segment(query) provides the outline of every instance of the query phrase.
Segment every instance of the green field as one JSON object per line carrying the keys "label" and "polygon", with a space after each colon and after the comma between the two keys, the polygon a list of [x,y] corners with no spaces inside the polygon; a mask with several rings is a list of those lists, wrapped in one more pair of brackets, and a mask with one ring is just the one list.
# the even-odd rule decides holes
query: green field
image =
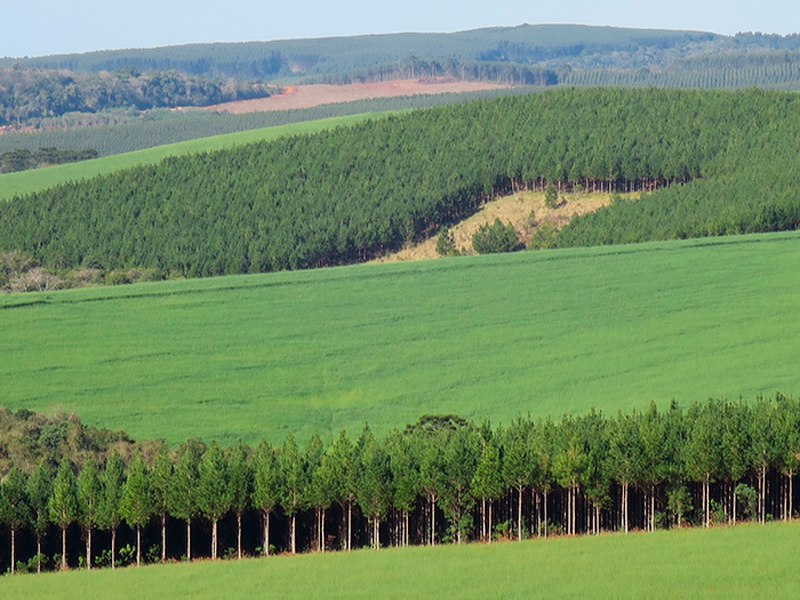
{"label": "green field", "polygon": [[157,163],[168,157],[225,149],[252,142],[277,139],[284,136],[316,133],[320,131],[346,125],[381,116],[384,113],[368,113],[271,127],[186,141],[93,160],[15,173],[0,175],[0,200],[9,200],[15,196],[24,195],[52,187],[70,181],[77,181],[141,165]]}
{"label": "green field", "polygon": [[763,526],[747,525],[735,528],[675,530],[646,534],[554,539],[489,545],[444,546],[281,557],[219,563],[208,562],[85,572],[5,577],[0,585],[5,598],[129,598],[139,600],[169,598],[215,599],[268,597],[273,598],[746,598],[796,598],[800,592],[800,569],[796,560],[800,523],[776,523]]}
{"label": "green field", "polygon": [[796,395],[800,389],[800,319],[800,236],[794,232],[776,234],[461,258],[394,265],[372,265],[20,295],[0,296],[0,382],[0,405],[44,411],[57,407],[76,412],[89,424],[126,430],[136,438],[162,437],[174,444],[195,435],[230,443],[239,438],[252,443],[264,436],[279,444],[290,430],[301,440],[318,431],[329,440],[341,427],[357,433],[367,420],[378,434],[417,420],[423,414],[456,413],[470,419],[507,422],[519,414],[562,416],[596,407],[610,412],[675,399],[684,403],[713,396],[753,398],[758,392]]}

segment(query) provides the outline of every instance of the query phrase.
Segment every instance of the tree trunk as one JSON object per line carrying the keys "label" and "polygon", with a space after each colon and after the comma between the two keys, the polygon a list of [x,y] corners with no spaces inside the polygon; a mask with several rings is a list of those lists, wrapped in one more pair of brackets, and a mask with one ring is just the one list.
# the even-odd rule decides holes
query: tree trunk
{"label": "tree trunk", "polygon": [[352,545],[351,547],[352,531],[352,502],[348,500],[347,525],[347,541],[346,545],[347,551],[351,551]]}
{"label": "tree trunk", "polygon": [[291,517],[290,528],[290,536],[291,550],[291,554],[296,554],[296,513],[292,513]]}
{"label": "tree trunk", "polygon": [[321,512],[321,527],[320,525],[321,533],[320,537],[321,543],[321,548],[322,554],[326,552],[326,541],[325,529],[326,513],[326,509],[322,507]]}
{"label": "tree trunk", "polygon": [[68,566],[67,565],[68,561],[67,560],[67,528],[62,526],[62,549],[61,570],[67,570]]}
{"label": "tree trunk", "polygon": [[732,495],[732,522],[733,526],[736,526],[737,522],[737,500],[736,495],[734,492]]}
{"label": "tree trunk", "polygon": [[41,572],[41,553],[42,555],[41,546],[41,536],[37,533],[36,537],[37,557],[37,573],[40,574]]}
{"label": "tree trunk", "polygon": [[522,511],[523,491],[522,487],[518,487],[518,492],[518,541],[522,541]]}
{"label": "tree trunk", "polygon": [[161,549],[161,560],[162,564],[166,562],[167,535],[167,515],[163,514],[161,517],[161,542],[162,540]]}
{"label": "tree trunk", "polygon": [[432,494],[430,497],[430,544],[431,546],[435,545],[435,498]]}
{"label": "tree trunk", "polygon": [[137,537],[137,556],[136,554],[137,567],[141,566],[141,526],[137,525],[136,529]]}
{"label": "tree trunk", "polygon": [[86,556],[87,570],[91,570],[92,545],[92,528],[88,528],[87,533]]}
{"label": "tree trunk", "polygon": [[218,523],[216,519],[212,519],[212,539],[211,556],[212,560],[216,560],[218,552]]}
{"label": "tree trunk", "polygon": [[10,529],[11,539],[11,561],[10,574],[13,575],[15,574],[16,559],[15,538],[16,531],[13,527]]}
{"label": "tree trunk", "polygon": [[492,515],[493,501],[490,500],[488,504],[488,533],[487,538],[489,543],[492,544],[492,534],[493,530]]}
{"label": "tree trunk", "polygon": [[548,492],[544,490],[543,495],[543,513],[544,519],[543,523],[544,527],[544,537],[547,538],[548,536],[548,516],[547,512],[548,506]]}
{"label": "tree trunk", "polygon": [[375,551],[380,549],[380,518],[377,517],[373,519],[373,542]]}
{"label": "tree trunk", "polygon": [[263,511],[263,522],[264,526],[263,533],[263,552],[264,556],[269,556],[269,539],[270,511]]}
{"label": "tree trunk", "polygon": [[187,521],[187,562],[191,562],[192,558],[191,551],[191,523],[192,521],[190,517]]}
{"label": "tree trunk", "polygon": [[111,534],[112,532],[111,545],[111,567],[113,571],[115,569],[116,555],[116,544],[117,528],[112,526]]}
{"label": "tree trunk", "polygon": [[627,534],[629,530],[628,517],[628,484],[624,482],[621,486],[621,493],[622,507],[621,507],[623,527],[623,531]]}

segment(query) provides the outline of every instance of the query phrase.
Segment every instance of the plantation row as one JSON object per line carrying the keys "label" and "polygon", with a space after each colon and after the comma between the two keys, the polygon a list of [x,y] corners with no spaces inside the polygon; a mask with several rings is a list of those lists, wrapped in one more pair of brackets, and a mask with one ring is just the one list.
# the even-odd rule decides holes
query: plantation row
{"label": "plantation row", "polygon": [[[413,96],[407,97],[381,98],[325,105],[312,108],[242,114],[212,113],[204,111],[149,111],[143,115],[112,112],[97,113],[90,115],[69,113],[61,117],[52,117],[32,122],[40,131],[21,133],[7,133],[0,136],[0,153],[21,149],[34,151],[41,147],[78,148],[96,148],[100,156],[109,156],[184,141],[225,134],[342,116],[440,106],[499,96],[526,93],[529,89],[517,89]],[[86,119],[104,119],[113,119],[113,124],[87,127],[94,122]]]}
{"label": "plantation row", "polygon": [[[627,191],[633,182],[705,180],[672,193],[686,199],[682,224],[672,226],[672,238],[703,227],[714,232],[758,214],[793,210],[794,166],[798,97],[758,90],[738,93],[662,90],[577,89],[436,108],[317,134],[249,145],[215,153],[170,158],[166,161],[44,191],[0,206],[0,251],[24,251],[44,265],[155,269],[194,277],[315,267],[363,261],[427,236],[475,211],[483,201],[517,183],[549,181]],[[674,196],[657,191],[636,204],[642,210],[667,210]],[[786,220],[768,218],[751,227],[750,231],[771,231],[793,222],[792,214]],[[727,182],[748,181],[741,188]],[[769,193],[751,194],[758,186]]]}
{"label": "plantation row", "polygon": [[[17,559],[15,541],[20,530],[31,529],[37,537],[37,553],[32,564],[41,564],[41,541],[51,526],[58,527],[62,537],[61,569],[69,564],[67,534],[74,522],[80,524],[86,547],[84,563],[89,568],[100,554],[92,547],[95,530],[111,531],[110,563],[117,561],[116,534],[124,522],[137,532],[137,564],[142,560],[142,530],[154,519],[161,527],[161,561],[180,552],[166,536],[170,518],[185,522],[185,558],[192,560],[192,525],[201,519],[211,524],[210,557],[218,558],[218,523],[229,515],[235,516],[238,557],[242,557],[242,519],[253,510],[261,516],[262,552],[268,554],[273,544],[295,554],[304,538],[312,550],[351,549],[362,533],[373,547],[491,539],[497,532],[521,539],[532,535],[598,533],[603,530],[628,532],[633,526],[650,531],[686,520],[707,526],[719,520],[791,518],[795,505],[793,481],[800,464],[800,402],[778,395],[774,401],[760,398],[752,404],[712,399],[684,410],[674,403],[662,412],[653,403],[646,411],[607,417],[597,411],[560,420],[519,418],[506,427],[476,426],[454,416],[423,417],[418,423],[379,439],[366,427],[355,442],[343,431],[328,447],[314,434],[303,451],[290,433],[279,449],[263,442],[253,449],[240,443],[226,451],[193,438],[173,451],[151,447],[147,462],[140,451],[126,464],[115,451],[101,469],[93,456],[76,466],[65,456],[54,476],[45,458],[27,475],[14,465],[0,488],[0,520],[11,532],[10,559],[13,573]],[[269,534],[274,519],[287,539]],[[333,524],[326,517],[333,509],[341,521]],[[308,531],[298,531],[298,524],[309,521]]]}

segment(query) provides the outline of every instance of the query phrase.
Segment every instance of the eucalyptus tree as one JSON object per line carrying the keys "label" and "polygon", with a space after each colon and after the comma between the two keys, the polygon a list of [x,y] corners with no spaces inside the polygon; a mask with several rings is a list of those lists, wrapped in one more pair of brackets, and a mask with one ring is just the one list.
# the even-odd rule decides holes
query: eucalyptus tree
{"label": "eucalyptus tree", "polygon": [[333,481],[334,499],[342,508],[346,516],[346,538],[344,546],[347,551],[352,550],[352,509],[357,496],[357,456],[355,447],[343,429],[330,448],[328,455]]}
{"label": "eucalyptus tree", "polygon": [[531,483],[533,504],[537,506],[537,528],[539,536],[547,537],[548,531],[548,505],[549,495],[555,483],[553,467],[558,435],[557,426],[548,418],[536,423],[528,437],[531,451],[532,471],[532,479]]}
{"label": "eucalyptus tree", "polygon": [[307,472],[305,462],[293,435],[290,432],[282,446],[277,462],[280,479],[280,503],[285,513],[290,518],[290,553],[297,554],[297,513],[304,508],[306,500],[304,494],[307,486],[306,479]]}
{"label": "eucalyptus tree", "polygon": [[242,559],[242,514],[251,507],[253,490],[253,470],[248,460],[248,448],[240,442],[231,451],[228,457],[229,491],[230,508],[237,518],[237,558]]}
{"label": "eucalyptus tree", "polygon": [[36,538],[36,557],[37,573],[41,573],[42,561],[42,540],[49,526],[49,500],[52,493],[52,474],[47,462],[44,458],[37,465],[27,483],[27,493],[32,513],[31,525]]}
{"label": "eucalyptus tree", "polygon": [[270,516],[280,502],[279,477],[278,468],[276,463],[274,450],[269,443],[263,440],[256,449],[253,461],[254,474],[252,504],[255,509],[259,510],[262,516],[263,530],[263,554],[268,557],[270,545]]}
{"label": "eucalyptus tree", "polygon": [[312,535],[312,549],[323,551],[325,545],[323,515],[327,498],[326,497],[328,491],[326,477],[326,473],[320,473],[325,452],[324,445],[318,434],[314,433],[309,439],[305,449],[306,487],[304,494],[308,506],[314,509],[315,517]]}
{"label": "eucalyptus tree", "polygon": [[750,420],[753,460],[753,467],[758,485],[758,500],[757,505],[759,522],[763,523],[766,519],[766,499],[767,477],[768,472],[779,460],[778,437],[779,427],[775,408],[772,402],[760,396],[757,401],[751,406],[751,416]]}
{"label": "eucalyptus tree", "polygon": [[27,487],[27,478],[15,465],[0,485],[0,522],[6,525],[10,533],[10,560],[11,564],[10,569],[11,574],[15,574],[16,562],[16,534],[22,528],[30,524],[32,520],[32,512]]}
{"label": "eucalyptus tree", "polygon": [[154,513],[154,505],[147,467],[141,455],[137,454],[130,466],[128,476],[125,483],[120,503],[120,514],[129,526],[136,529],[136,565],[141,567],[142,545],[142,528],[149,523]]}
{"label": "eucalyptus tree", "polygon": [[78,518],[83,532],[86,545],[86,569],[91,571],[92,559],[92,541],[93,531],[97,527],[103,499],[102,483],[97,465],[93,458],[89,458],[84,464],[77,479],[78,505],[79,511]]}
{"label": "eucalyptus tree", "polygon": [[557,480],[562,489],[566,491],[566,535],[574,535],[576,531],[577,498],[579,489],[585,473],[589,467],[589,461],[585,445],[584,434],[580,429],[581,423],[576,419],[570,417],[564,419],[561,424],[561,444],[554,458],[553,470]]}
{"label": "eucalyptus tree", "polygon": [[778,424],[776,461],[783,477],[782,494],[782,518],[789,521],[792,517],[793,497],[793,479],[800,465],[800,405],[797,401],[778,394],[776,398],[776,420]]}
{"label": "eucalyptus tree", "polygon": [[62,540],[61,569],[65,571],[68,567],[67,544],[67,533],[70,526],[76,519],[78,515],[78,503],[75,479],[69,459],[63,458],[53,483],[53,488],[48,507],[50,521],[60,528]]}
{"label": "eucalyptus tree", "polygon": [[200,457],[206,446],[193,442],[182,445],[178,452],[180,456],[171,480],[169,491],[169,511],[171,516],[186,521],[186,560],[192,561],[192,523],[200,514],[198,498],[199,473]]}
{"label": "eucalyptus tree", "polygon": [[427,499],[429,514],[428,542],[431,546],[435,545],[436,531],[435,509],[438,501],[446,484],[445,477],[444,450],[442,446],[443,435],[436,433],[426,435],[422,433],[417,433],[413,442],[419,453],[420,473],[420,481],[421,489]]}
{"label": "eucalyptus tree", "polygon": [[166,563],[167,551],[167,524],[170,506],[170,491],[174,470],[174,466],[169,455],[169,451],[166,446],[161,446],[149,477],[153,504],[153,512],[158,518],[161,530],[161,561]]}
{"label": "eucalyptus tree", "polygon": [[126,478],[125,471],[125,465],[121,457],[116,452],[111,455],[107,462],[101,478],[102,494],[98,514],[98,527],[111,532],[111,568],[116,569],[116,547],[117,533],[122,521],[120,509],[123,491]]}
{"label": "eucalyptus tree", "polygon": [[687,412],[687,442],[684,448],[684,461],[687,471],[687,475],[702,486],[702,511],[704,527],[709,527],[711,523],[710,498],[710,483],[717,478],[722,468],[722,457],[721,453],[722,439],[722,425],[719,418],[723,413],[722,407],[723,401],[710,399],[705,404],[693,404]]}
{"label": "eucalyptus tree", "polygon": [[720,442],[721,476],[725,484],[726,502],[729,507],[729,522],[735,525],[737,521],[737,496],[735,492],[736,485],[750,470],[752,463],[752,441],[750,435],[750,408],[741,401],[737,403],[725,402],[719,407],[722,412],[718,417],[722,429]]}
{"label": "eucalyptus tree", "polygon": [[581,472],[580,482],[586,498],[591,506],[593,514],[587,516],[587,531],[591,531],[596,535],[600,533],[601,525],[601,511],[610,507],[611,503],[610,489],[611,485],[611,477],[608,458],[609,446],[608,420],[600,413],[592,411],[580,419],[585,447],[586,459],[586,468]]}
{"label": "eucalyptus tree", "polygon": [[211,549],[211,559],[216,560],[218,556],[218,522],[230,510],[231,500],[227,463],[221,449],[215,440],[211,442],[203,456],[199,468],[199,476],[197,488],[197,501],[200,512],[212,525]]}

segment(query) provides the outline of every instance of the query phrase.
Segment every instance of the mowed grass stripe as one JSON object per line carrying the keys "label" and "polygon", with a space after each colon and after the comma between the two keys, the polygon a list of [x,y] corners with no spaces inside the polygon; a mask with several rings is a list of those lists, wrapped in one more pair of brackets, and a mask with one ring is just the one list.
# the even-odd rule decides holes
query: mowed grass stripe
{"label": "mowed grass stripe", "polygon": [[365,265],[313,271],[256,275],[0,297],[0,405],[46,411],[58,407],[78,413],[87,423],[127,431],[137,438],[161,437],[175,444],[195,435],[231,443],[240,438],[253,444],[263,436],[279,444],[290,430],[302,441],[316,431],[328,440],[343,427],[356,434],[367,421],[379,433],[416,421],[422,414],[455,413],[470,419],[507,423],[519,414],[558,417],[595,408],[613,412],[674,400],[685,403],[713,396],[754,398],[757,393],[800,394],[800,238],[795,232],[694,241],[463,258],[392,265]]}
{"label": "mowed grass stripe", "polygon": [[3,578],[3,594],[15,598],[129,598],[139,600],[162,598],[228,599],[233,597],[306,598],[764,598],[792,598],[800,595],[800,570],[796,563],[800,523],[774,523],[707,530],[696,529],[665,531],[655,533],[524,541],[489,545],[442,546],[290,556],[222,562],[203,562],[111,570],[79,571]]}
{"label": "mowed grass stripe", "polygon": [[76,181],[112,173],[120,170],[148,164],[155,164],[168,157],[227,149],[239,145],[260,141],[269,141],[285,136],[317,133],[324,130],[356,123],[371,118],[378,118],[386,113],[368,113],[358,115],[339,117],[252,130],[203,138],[172,144],[81,162],[15,173],[0,175],[0,201],[32,193],[71,181]]}

